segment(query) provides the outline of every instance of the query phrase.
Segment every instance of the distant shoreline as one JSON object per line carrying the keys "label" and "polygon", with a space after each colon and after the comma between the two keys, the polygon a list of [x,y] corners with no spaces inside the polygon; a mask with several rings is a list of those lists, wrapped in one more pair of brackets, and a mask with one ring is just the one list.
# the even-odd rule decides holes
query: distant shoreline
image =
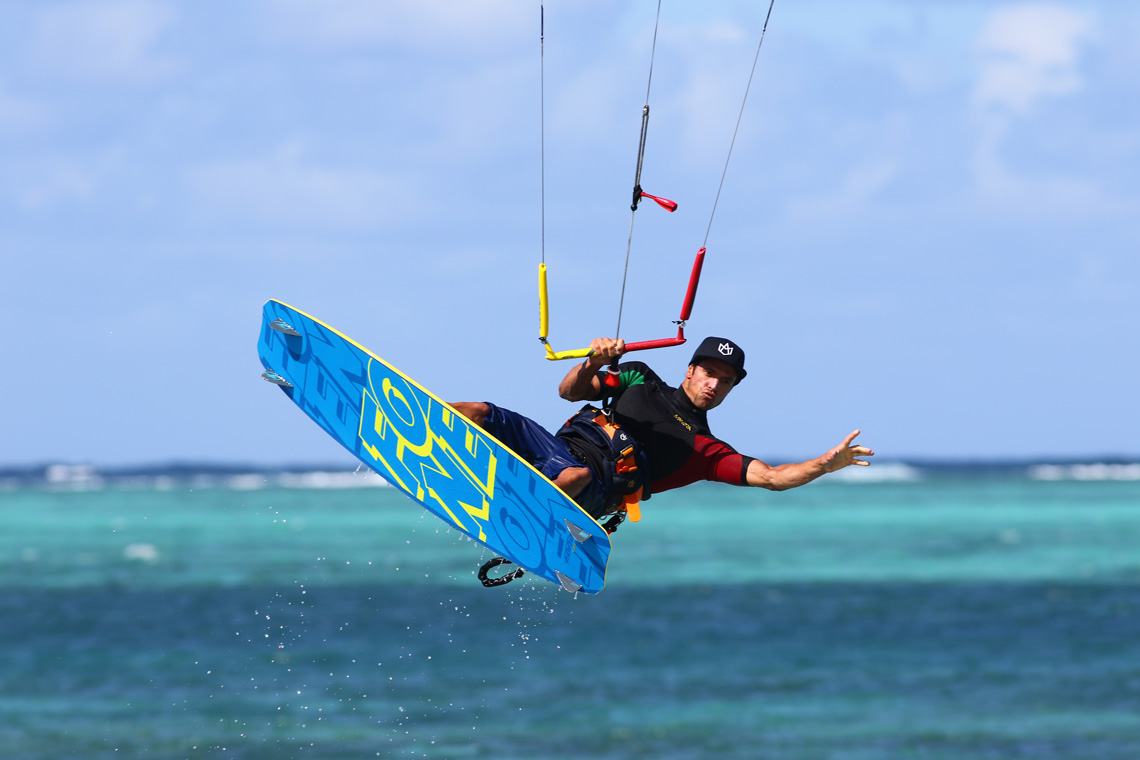
{"label": "distant shoreline", "polygon": [[[337,488],[386,487],[388,483],[362,465],[324,464],[300,464],[281,466],[248,465],[228,463],[174,462],[174,463],[105,467],[80,463],[46,463],[17,466],[0,466],[0,490],[43,488],[58,490],[95,490],[104,488],[167,489],[178,487],[193,487],[250,490],[275,487],[294,488]],[[850,468],[829,476],[830,480],[846,482],[911,482],[943,478],[1024,479],[1043,481],[1140,481],[1140,456],[1107,456],[1081,459],[935,460],[926,459],[877,461],[869,468]]]}

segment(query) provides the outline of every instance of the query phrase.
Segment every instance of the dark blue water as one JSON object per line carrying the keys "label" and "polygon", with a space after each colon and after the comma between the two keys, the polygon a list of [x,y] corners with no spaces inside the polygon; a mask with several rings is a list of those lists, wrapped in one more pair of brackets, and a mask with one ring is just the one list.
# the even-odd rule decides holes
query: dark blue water
{"label": "dark blue water", "polygon": [[[481,550],[420,517],[412,504],[374,491],[0,494],[0,509],[18,529],[0,537],[0,756],[7,758],[541,758],[868,758],[1083,758],[1133,760],[1140,757],[1140,593],[1131,564],[1140,559],[1132,500],[1136,484],[1025,484],[1006,484],[979,503],[979,484],[822,486],[791,501],[753,503],[746,518],[733,500],[754,495],[737,489],[701,514],[712,528],[680,552],[673,534],[694,512],[692,502],[653,500],[656,511],[615,535],[615,552],[624,552],[602,594],[576,598],[544,582],[484,590],[470,577]],[[775,578],[741,582],[757,564]],[[797,562],[807,546],[820,560],[809,567]],[[734,548],[718,560],[716,546]]]}

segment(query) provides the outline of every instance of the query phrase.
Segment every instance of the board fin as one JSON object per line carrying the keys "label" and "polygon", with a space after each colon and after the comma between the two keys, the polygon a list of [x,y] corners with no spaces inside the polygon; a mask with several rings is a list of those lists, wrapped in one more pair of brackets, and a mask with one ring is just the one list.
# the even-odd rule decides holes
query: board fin
{"label": "board fin", "polygon": [[570,521],[569,519],[565,519],[564,521],[568,530],[577,543],[584,543],[593,538],[592,534],[584,530]]}
{"label": "board fin", "polygon": [[559,581],[564,589],[572,593],[578,592],[582,587],[582,585],[577,583],[561,572],[556,570],[555,573]]}
{"label": "board fin", "polygon": [[264,380],[285,388],[292,388],[295,387],[279,374],[272,369],[268,369],[260,375]]}
{"label": "board fin", "polygon": [[300,333],[281,318],[279,317],[270,322],[270,327],[278,331],[288,335],[300,337]]}

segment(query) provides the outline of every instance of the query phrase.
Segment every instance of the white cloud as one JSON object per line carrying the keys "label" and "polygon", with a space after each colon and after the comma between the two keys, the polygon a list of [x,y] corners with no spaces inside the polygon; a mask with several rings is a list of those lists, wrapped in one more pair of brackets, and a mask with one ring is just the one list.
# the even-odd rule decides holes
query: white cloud
{"label": "white cloud", "polygon": [[90,169],[79,164],[62,159],[20,165],[15,171],[8,170],[5,184],[10,184],[17,201],[24,208],[31,211],[40,211],[54,205],[88,201],[96,193],[97,181]]}
{"label": "white cloud", "polygon": [[11,199],[24,210],[35,212],[48,212],[105,201],[113,205],[122,202],[122,194],[107,192],[115,177],[122,170],[126,153],[120,145],[89,153],[76,152],[12,157],[0,166],[0,195]]}
{"label": "white cloud", "polygon": [[294,143],[285,146],[274,155],[263,159],[216,163],[189,170],[189,180],[199,206],[212,215],[288,226],[334,226],[367,227],[410,216],[419,208],[426,206],[419,194],[419,181],[362,169],[321,166],[305,160],[301,146]]}
{"label": "white cloud", "polygon": [[982,215],[998,215],[1008,219],[1015,215],[1024,218],[1045,218],[1053,220],[1101,216],[1135,216],[1138,211],[1137,201],[1134,196],[1111,191],[1096,177],[1052,175],[1036,176],[1024,176],[1011,169],[999,154],[997,145],[984,140],[972,161],[976,182],[976,212]]}
{"label": "white cloud", "polygon": [[1053,3],[1028,3],[998,8],[987,17],[975,42],[981,65],[973,92],[973,103],[980,134],[972,161],[980,207],[991,212],[1029,216],[1086,215],[1092,213],[1117,213],[1133,205],[1129,199],[1114,198],[1094,178],[1040,174],[1022,177],[1004,154],[1014,134],[1032,127],[1034,113],[1046,101],[1080,92],[1086,84],[1080,68],[1082,48],[1097,34],[1095,16]]}
{"label": "white cloud", "polygon": [[978,107],[998,109],[1026,115],[1040,99],[1068,94],[1079,90],[1084,85],[1078,67],[1081,46],[1094,32],[1094,19],[1090,14],[1078,12],[1057,4],[1021,4],[998,9],[988,16],[977,42],[977,48],[981,56],[981,72],[974,91],[974,102]]}
{"label": "white cloud", "polygon": [[516,38],[527,23],[537,28],[538,22],[536,7],[522,5],[516,0],[481,0],[477,2],[456,2],[452,0],[425,0],[379,3],[374,0],[269,0],[267,17],[274,19],[273,28],[281,36],[325,44],[401,44],[415,46],[426,43],[438,48],[444,40],[461,45],[466,42],[485,46],[490,40]]}
{"label": "white cloud", "polygon": [[0,129],[8,131],[27,131],[41,126],[48,121],[47,113],[44,107],[35,101],[7,93],[0,85]]}
{"label": "white cloud", "polygon": [[158,40],[173,25],[174,15],[170,5],[146,0],[82,1],[48,5],[39,10],[32,31],[32,61],[48,74],[76,80],[124,83],[148,83],[163,79],[180,68],[175,60],[158,54],[154,49]]}
{"label": "white cloud", "polygon": [[[684,30],[669,29],[671,45],[662,45],[659,51],[672,58],[670,63],[685,74],[671,88],[668,82],[660,83],[663,110],[678,123],[678,141],[670,146],[698,167],[715,166],[723,162],[739,112],[759,39],[759,29],[746,29],[741,26],[716,21]],[[742,127],[746,133],[758,123],[757,109],[753,106]],[[756,83],[763,83],[769,58],[758,61]],[[751,92],[749,98],[762,99],[762,93]]]}
{"label": "white cloud", "polygon": [[807,197],[789,199],[786,209],[792,218],[812,222],[821,220],[854,219],[864,214],[878,199],[882,191],[899,175],[899,163],[892,158],[872,160],[849,169],[842,181],[831,193]]}

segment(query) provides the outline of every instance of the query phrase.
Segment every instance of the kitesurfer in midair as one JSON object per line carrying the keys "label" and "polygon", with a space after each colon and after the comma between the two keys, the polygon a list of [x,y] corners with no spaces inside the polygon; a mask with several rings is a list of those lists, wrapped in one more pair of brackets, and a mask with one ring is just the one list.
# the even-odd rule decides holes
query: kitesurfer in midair
{"label": "kitesurfer in midair", "polygon": [[711,434],[706,413],[720,405],[746,375],[744,351],[732,341],[709,336],[695,350],[679,388],[667,386],[649,366],[639,361],[618,364],[614,386],[605,383],[606,367],[619,359],[625,350],[624,340],[601,338],[591,341],[592,352],[586,361],[570,370],[559,385],[559,396],[569,401],[600,401],[609,399],[609,421],[637,443],[636,484],[629,481],[615,461],[619,447],[600,445],[589,429],[589,420],[606,421],[589,413],[576,415],[554,436],[530,418],[487,402],[460,402],[452,406],[526,459],[596,519],[621,509],[622,497],[641,488],[640,498],[704,479],[777,491],[803,486],[825,474],[853,465],[866,466],[874,451],[854,442],[860,431],[853,431],[839,444],[813,460],[774,466],[743,454]]}

